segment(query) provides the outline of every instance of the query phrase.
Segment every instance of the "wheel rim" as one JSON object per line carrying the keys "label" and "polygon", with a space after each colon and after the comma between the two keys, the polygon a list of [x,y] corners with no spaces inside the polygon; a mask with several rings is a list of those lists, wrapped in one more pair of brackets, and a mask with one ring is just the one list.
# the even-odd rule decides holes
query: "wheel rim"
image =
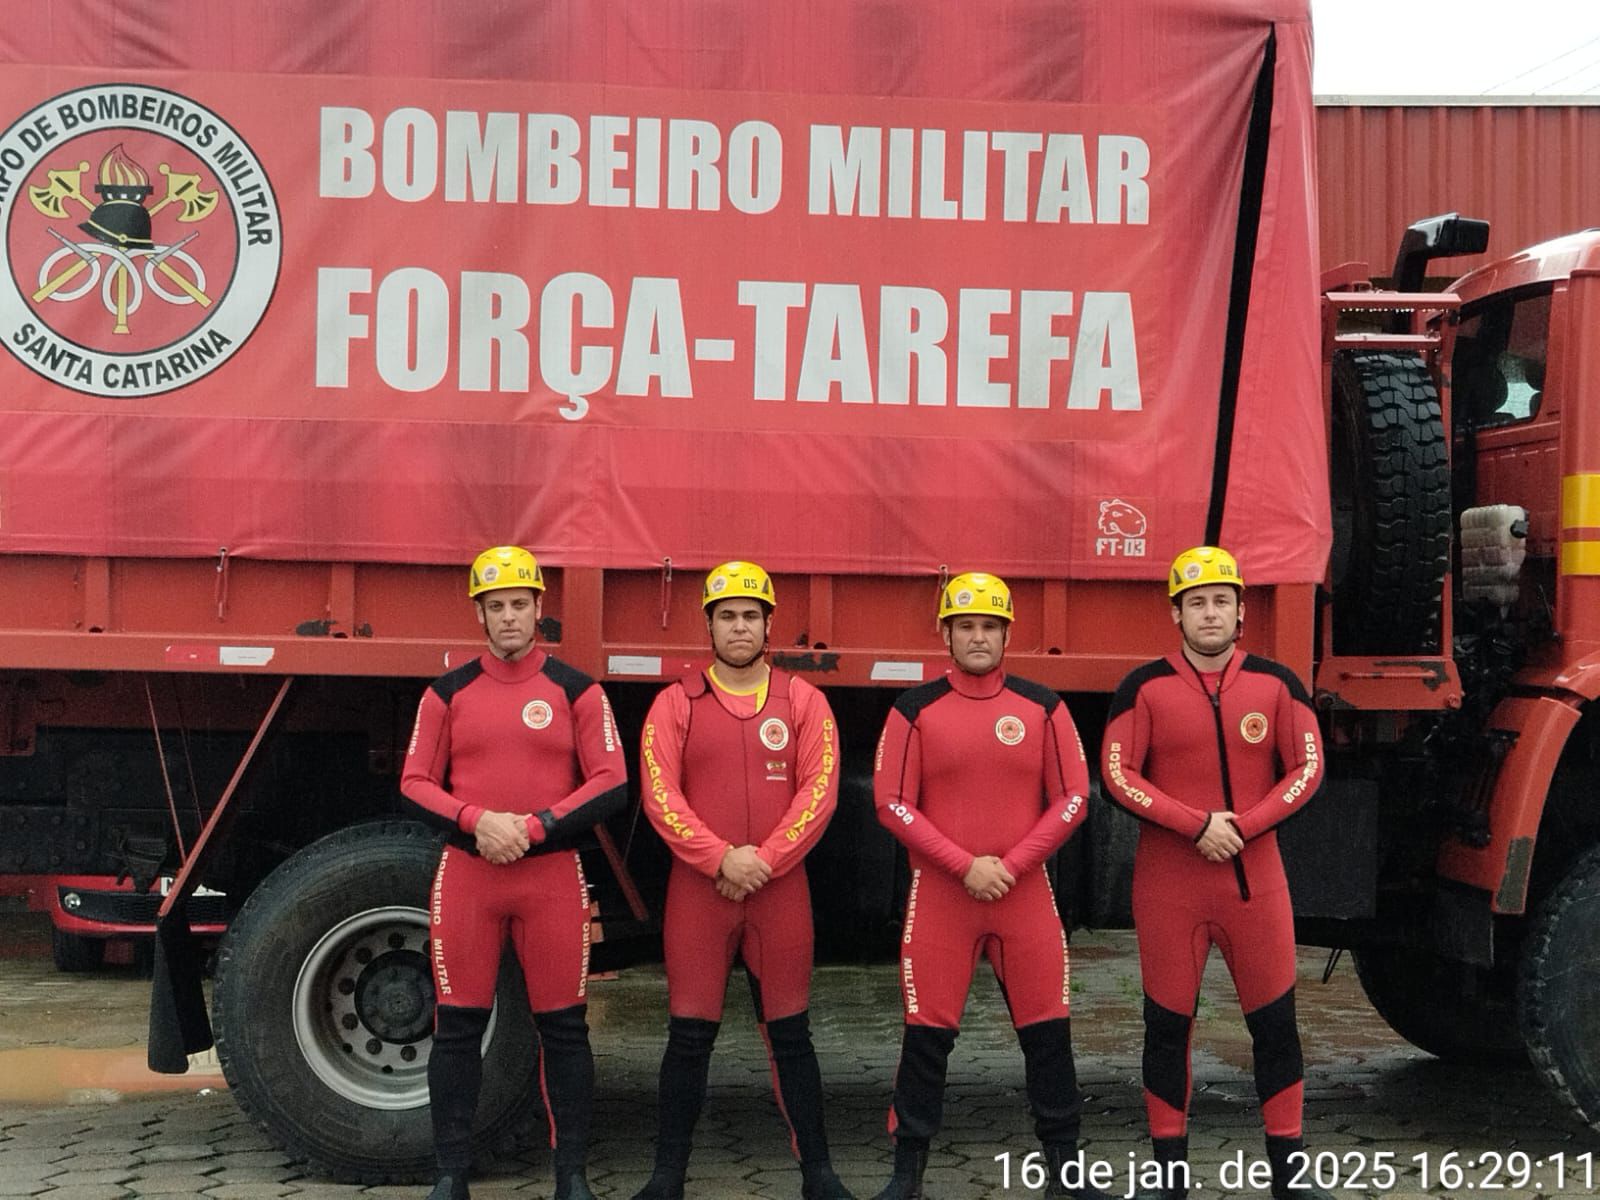
{"label": "wheel rim", "polygon": [[422,909],[393,905],[356,913],[329,929],[306,956],[297,975],[293,993],[293,1025],[300,1052],[319,1079],[339,1096],[365,1107],[386,1110],[416,1109],[428,1103],[427,1070],[433,1024],[434,992],[428,961],[428,914]]}

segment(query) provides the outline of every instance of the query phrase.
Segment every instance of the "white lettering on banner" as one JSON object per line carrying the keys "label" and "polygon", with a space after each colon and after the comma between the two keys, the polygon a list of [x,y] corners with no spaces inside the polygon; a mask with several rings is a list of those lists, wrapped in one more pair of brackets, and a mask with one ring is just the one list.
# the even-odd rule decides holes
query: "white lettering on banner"
{"label": "white lettering on banner", "polygon": [[[991,163],[998,154],[1002,219],[1007,222],[1068,223],[1148,225],[1150,149],[1142,137],[1105,133],[1092,138],[1095,167],[1091,180],[1089,139],[1082,133],[967,130],[962,134],[960,172],[962,182],[960,202],[946,195],[946,130],[921,129],[920,155],[913,153],[919,142],[913,129],[813,124],[811,130],[808,212],[815,215],[904,218],[986,220]],[[913,197],[913,175],[919,184]]]}
{"label": "white lettering on banner", "polygon": [[389,197],[406,202],[425,201],[439,190],[442,163],[444,200],[458,202],[516,202],[521,158],[524,201],[538,205],[569,205],[584,200],[592,207],[661,208],[680,210],[717,211],[726,203],[744,214],[770,213],[781,200],[783,148],[780,131],[766,120],[736,122],[726,133],[713,121],[592,113],[585,127],[569,114],[447,111],[443,123],[425,109],[401,106],[379,120],[365,109],[328,105],[320,111],[320,195],[325,198],[362,199],[381,188]]}
{"label": "white lettering on banner", "polygon": [[651,393],[651,380],[658,380],[662,397],[686,398],[691,396],[688,352],[679,285],[677,279],[637,278],[633,282],[624,328],[616,390],[620,396],[645,396]]}
{"label": "white lettering on banner", "polygon": [[382,179],[385,190],[396,199],[407,202],[420,202],[430,197],[437,185],[439,156],[438,126],[432,115],[419,108],[402,108],[391,114],[384,126]]}
{"label": "white lettering on banner", "polygon": [[581,137],[577,122],[565,114],[528,114],[527,203],[560,205],[575,203],[582,193],[581,171],[575,160]]}
{"label": "white lettering on banner", "polygon": [[494,387],[492,380],[495,360],[498,356],[500,391],[526,392],[529,381],[529,345],[524,330],[531,316],[531,295],[525,282],[516,275],[486,272],[464,272],[461,279],[460,323],[461,357],[458,385],[462,391],[491,391]]}
{"label": "white lettering on banner", "polygon": [[323,267],[318,271],[317,316],[316,385],[320,387],[348,388],[350,342],[371,336],[368,316],[351,311],[352,296],[370,293],[372,272],[368,269]]}
{"label": "white lettering on banner", "polygon": [[[556,277],[547,284],[541,300],[540,343],[540,371],[545,384],[558,394],[567,397],[570,408],[559,410],[570,419],[578,419],[587,414],[586,396],[603,388],[610,377],[613,357],[609,347],[585,346],[576,351],[577,364],[574,368],[574,301],[578,310],[577,318],[580,325],[589,328],[610,328],[613,317],[612,294],[604,282],[594,276],[581,273],[567,273]],[[547,348],[564,347],[559,353],[548,353]]]}
{"label": "white lettering on banner", "polygon": [[843,403],[872,403],[872,384],[859,287],[854,285],[818,284],[813,289],[800,375],[795,398],[803,402],[828,402],[832,384],[838,382]]}
{"label": "white lettering on banner", "polygon": [[[563,399],[560,415],[576,421],[589,413],[588,397],[608,390],[620,397],[693,398],[693,362],[750,361],[750,395],[754,400],[892,406],[1139,412],[1143,401],[1131,295],[1120,292],[1074,292],[962,288],[957,293],[954,338],[948,299],[934,288],[880,287],[874,346],[864,312],[874,299],[859,285],[743,280],[737,284],[738,305],[752,312],[753,346],[724,338],[688,338],[680,280],[667,277],[634,277],[627,284],[619,330],[618,298],[604,278],[584,272],[563,272],[544,284],[539,299],[536,348],[529,345],[534,305],[528,280],[506,272],[461,272],[454,300],[444,278],[422,267],[399,268],[376,282],[367,268],[323,267],[318,273],[316,379],[318,387],[347,388],[354,344],[372,342],[372,363],[381,381],[398,392],[422,392],[441,385],[455,360],[458,388],[465,392],[527,392],[535,352],[542,384]],[[799,307],[807,313],[794,389],[790,392],[790,313]],[[1062,329],[1081,308],[1074,337]],[[950,355],[956,357],[952,396]]]}
{"label": "white lettering on banner", "polygon": [[452,110],[446,113],[444,200],[454,202],[467,202],[470,183],[472,202],[482,203],[492,199],[499,203],[515,202],[517,198],[518,119],[514,113],[485,113],[481,128],[477,112]]}
{"label": "white lettering on banner", "polygon": [[[723,125],[699,118],[590,114],[445,111],[442,119],[421,107],[404,106],[379,116],[359,107],[324,106],[319,113],[320,196],[361,200],[379,191],[406,203],[425,201],[440,191],[451,202],[569,205],[716,212],[726,205],[751,216],[774,211],[782,199],[784,145],[779,128],[759,118]],[[990,219],[990,181],[997,183],[1000,219],[1008,223],[1146,225],[1150,222],[1150,148],[1143,138],[1129,134],[1020,130],[960,130],[926,128],[810,124],[806,211],[813,216],[978,221]],[[960,195],[951,195],[953,164]]]}
{"label": "white lettering on banner", "polygon": [[370,195],[375,187],[376,167],[370,150],[374,136],[374,125],[371,115],[361,108],[325,107],[320,110],[320,158],[319,191],[322,197],[360,199]]}
{"label": "white lettering on banner", "polygon": [[1009,405],[1009,388],[1007,384],[994,382],[990,374],[990,362],[1007,356],[1008,338],[993,331],[993,317],[1009,312],[1010,292],[998,289],[964,289],[960,292],[957,365],[957,406],[1005,408]]}
{"label": "white lettering on banner", "polygon": [[[1014,293],[997,289],[962,289],[958,294],[955,406],[983,408],[1049,408],[1049,363],[1069,359],[1070,339],[1055,334],[1056,317],[1071,315],[1075,303],[1072,292],[1023,292],[1015,353],[1009,337],[994,330],[995,317],[1010,315]],[[949,314],[944,295],[932,289],[881,289],[877,372],[883,389],[877,404],[907,405],[912,358],[917,362],[918,404],[946,404],[946,350]],[[1128,293],[1084,292],[1077,351],[1071,362],[1066,408],[1098,411],[1108,392],[1111,411],[1141,411],[1143,404],[1131,299]],[[817,284],[813,292],[795,400],[818,401],[821,383],[838,379],[845,403],[872,403],[862,391],[872,376],[858,360],[854,331],[864,325],[860,312],[842,312],[840,306],[860,302],[860,287]],[[752,396],[764,400],[788,399],[788,310],[806,305],[806,286],[796,282],[740,281],[739,304],[754,309],[756,353]],[[993,379],[993,363],[1016,360],[1018,384],[1015,396],[1009,383]],[[815,314],[820,303],[825,313],[820,323]]]}
{"label": "white lettering on banner", "polygon": [[377,365],[380,378],[394,390],[414,392],[427,391],[441,382],[448,368],[450,350],[448,342],[450,297],[445,282],[432,272],[422,268],[403,268],[386,275],[378,290],[375,317],[379,329],[398,330],[399,337],[380,337],[377,344]]}

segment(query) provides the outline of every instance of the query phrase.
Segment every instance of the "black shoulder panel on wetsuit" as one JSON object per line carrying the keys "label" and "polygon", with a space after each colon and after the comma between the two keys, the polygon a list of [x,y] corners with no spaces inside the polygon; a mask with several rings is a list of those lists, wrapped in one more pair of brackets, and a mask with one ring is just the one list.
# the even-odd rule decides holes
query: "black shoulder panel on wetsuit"
{"label": "black shoulder panel on wetsuit", "polygon": [[570,705],[574,705],[580,696],[594,684],[594,680],[581,671],[552,656],[547,655],[543,670],[546,675],[564,691]]}
{"label": "black shoulder panel on wetsuit", "polygon": [[896,700],[893,707],[902,714],[909,723],[914,723],[924,709],[954,689],[948,678],[941,678],[904,692]]}
{"label": "black shoulder panel on wetsuit", "polygon": [[1135,669],[1122,680],[1113,696],[1106,718],[1107,723],[1134,706],[1139,690],[1151,680],[1165,676],[1175,676],[1176,672],[1169,661],[1163,658],[1154,660]]}
{"label": "black shoulder panel on wetsuit", "polygon": [[1279,679],[1288,690],[1293,699],[1308,706],[1312,706],[1312,700],[1297,675],[1285,666],[1275,661],[1251,654],[1246,655],[1240,666],[1240,672],[1250,672],[1268,675]]}
{"label": "black shoulder panel on wetsuit", "polygon": [[484,672],[480,659],[475,659],[449,672],[435,680],[430,686],[443,702],[448,706],[455,695],[479,677]]}
{"label": "black shoulder panel on wetsuit", "polygon": [[1005,680],[1005,688],[1039,705],[1048,716],[1061,702],[1060,696],[1048,687],[1030,680],[1008,675]]}

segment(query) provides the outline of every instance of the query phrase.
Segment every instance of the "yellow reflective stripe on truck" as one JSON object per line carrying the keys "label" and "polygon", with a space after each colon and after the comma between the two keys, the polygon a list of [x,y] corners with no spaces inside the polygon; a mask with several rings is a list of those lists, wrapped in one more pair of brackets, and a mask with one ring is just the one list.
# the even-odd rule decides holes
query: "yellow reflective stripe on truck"
{"label": "yellow reflective stripe on truck", "polygon": [[1590,528],[1600,528],[1600,473],[1585,473],[1563,476],[1562,481],[1562,497],[1561,512],[1563,529]]}
{"label": "yellow reflective stripe on truck", "polygon": [[1600,541],[1592,542],[1562,542],[1562,574],[1600,574]]}
{"label": "yellow reflective stripe on truck", "polygon": [[1600,540],[1565,542],[1561,548],[1560,572],[1564,575],[1600,575]]}

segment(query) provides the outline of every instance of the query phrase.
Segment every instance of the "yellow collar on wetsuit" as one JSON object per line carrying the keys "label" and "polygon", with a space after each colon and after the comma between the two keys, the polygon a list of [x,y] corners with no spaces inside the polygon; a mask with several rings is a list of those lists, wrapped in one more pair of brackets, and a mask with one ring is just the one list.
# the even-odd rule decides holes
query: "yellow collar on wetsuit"
{"label": "yellow collar on wetsuit", "polygon": [[757,712],[764,707],[770,681],[770,669],[756,686],[744,689],[737,689],[729,686],[720,679],[716,672],[715,663],[707,668],[707,674],[713,685],[726,694],[732,696],[754,696]]}

